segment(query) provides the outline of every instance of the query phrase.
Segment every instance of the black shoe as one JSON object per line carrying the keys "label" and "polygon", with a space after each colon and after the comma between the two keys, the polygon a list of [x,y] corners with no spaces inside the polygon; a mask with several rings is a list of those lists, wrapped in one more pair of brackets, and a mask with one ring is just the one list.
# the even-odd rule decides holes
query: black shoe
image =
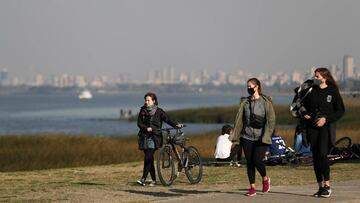
{"label": "black shoe", "polygon": [[319,187],[318,191],[312,195],[315,197],[319,197],[320,195],[320,193],[321,195],[324,189],[324,187]]}
{"label": "black shoe", "polygon": [[326,186],[325,184],[323,191],[319,194],[320,197],[329,198],[330,197],[332,192],[330,186]]}

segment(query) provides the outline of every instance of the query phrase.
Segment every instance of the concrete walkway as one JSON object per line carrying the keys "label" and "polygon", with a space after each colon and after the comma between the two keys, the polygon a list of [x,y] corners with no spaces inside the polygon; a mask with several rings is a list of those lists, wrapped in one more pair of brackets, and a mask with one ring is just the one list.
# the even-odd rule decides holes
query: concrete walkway
{"label": "concrete walkway", "polygon": [[271,191],[265,194],[261,192],[257,192],[257,195],[253,197],[248,197],[244,195],[248,190],[244,188],[237,191],[229,191],[203,194],[199,195],[195,195],[183,197],[175,199],[157,202],[170,202],[174,203],[179,202],[213,203],[238,202],[255,202],[262,203],[260,202],[268,203],[277,202],[275,203],[284,202],[296,203],[301,202],[360,202],[360,180],[351,180],[353,181],[339,182],[332,183],[332,190],[333,192],[331,198],[323,198],[313,197],[312,195],[318,189],[317,184],[297,186],[275,186],[271,187]]}

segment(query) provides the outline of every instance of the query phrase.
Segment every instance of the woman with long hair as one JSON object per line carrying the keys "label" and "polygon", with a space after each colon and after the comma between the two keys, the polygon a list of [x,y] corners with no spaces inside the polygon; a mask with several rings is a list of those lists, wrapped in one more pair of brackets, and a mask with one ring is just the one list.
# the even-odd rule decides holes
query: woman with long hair
{"label": "woman with long hair", "polygon": [[307,135],[307,139],[310,143],[313,159],[313,164],[317,182],[319,187],[318,191],[313,195],[317,197],[330,197],[331,193],[330,184],[330,169],[329,162],[327,157],[329,149],[329,146],[334,145],[336,140],[336,121],[340,119],[344,114],[345,110],[342,98],[339,93],[339,89],[330,71],[326,68],[321,67],[316,69],[314,72],[314,84],[319,84],[318,86],[314,86],[312,92],[304,99],[304,106],[307,111],[304,117]]}
{"label": "woman with long hair", "polygon": [[143,174],[141,179],[136,181],[138,185],[145,186],[146,184],[146,179],[150,171],[152,181],[150,182],[149,186],[154,186],[156,183],[156,177],[154,163],[154,154],[156,150],[162,146],[162,134],[161,130],[163,121],[173,127],[181,128],[183,125],[178,123],[167,115],[164,110],[158,107],[158,100],[156,94],[151,92],[147,92],[144,97],[145,103],[141,108],[138,117],[137,124],[139,128],[138,139],[138,148],[144,152],[144,161]]}
{"label": "woman with long hair", "polygon": [[249,96],[241,98],[239,109],[235,121],[233,134],[231,140],[234,142],[240,142],[243,148],[247,164],[247,171],[250,188],[246,195],[248,196],[252,196],[256,195],[255,182],[255,169],[259,172],[262,178],[263,186],[262,191],[266,193],[270,190],[270,179],[267,175],[265,165],[263,160],[268,147],[272,143],[271,136],[275,128],[275,114],[271,98],[263,94],[262,93],[262,89],[260,81],[256,78],[252,78],[247,81],[247,89]]}

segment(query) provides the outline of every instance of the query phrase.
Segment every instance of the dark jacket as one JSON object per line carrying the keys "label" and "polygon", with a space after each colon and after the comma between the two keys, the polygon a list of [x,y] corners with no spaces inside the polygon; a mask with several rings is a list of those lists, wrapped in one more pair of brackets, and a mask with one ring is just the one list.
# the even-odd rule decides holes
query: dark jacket
{"label": "dark jacket", "polygon": [[[308,128],[317,128],[315,125],[317,118],[322,117],[326,117],[326,123],[324,127],[328,127],[329,132],[332,146],[334,145],[336,140],[336,121],[340,119],[343,115],[345,113],[345,109],[343,101],[338,91],[334,85],[329,84],[327,88],[321,89],[318,87],[314,87],[313,91],[309,95],[309,96],[305,98],[304,102],[304,106],[307,110],[307,114],[311,116],[311,120],[305,120],[306,126]],[[311,136],[310,134],[306,136]]]}
{"label": "dark jacket", "polygon": [[[155,143],[155,147],[156,149],[161,147],[163,142],[162,134],[161,130],[163,121],[170,125],[170,126],[175,127],[178,123],[167,115],[164,110],[158,107],[154,115],[150,116],[149,112],[146,110],[146,106],[142,106],[140,110],[138,117],[138,119],[137,124],[140,129],[138,135],[139,150],[140,149],[144,149],[143,143],[144,144],[145,137],[153,136]],[[151,132],[147,132],[147,127],[150,127],[154,130]]]}
{"label": "dark jacket", "polygon": [[[270,97],[265,95],[261,95],[261,96],[265,101],[266,105],[265,107],[266,121],[261,141],[266,144],[270,144],[272,143],[271,136],[275,128],[276,119],[274,110],[271,98]],[[230,135],[229,139],[234,143],[239,143],[241,133],[242,133],[244,126],[244,108],[246,101],[250,98],[246,97],[243,97],[245,98],[241,98],[240,104],[237,115],[236,116],[234,124],[234,129],[232,135]]]}

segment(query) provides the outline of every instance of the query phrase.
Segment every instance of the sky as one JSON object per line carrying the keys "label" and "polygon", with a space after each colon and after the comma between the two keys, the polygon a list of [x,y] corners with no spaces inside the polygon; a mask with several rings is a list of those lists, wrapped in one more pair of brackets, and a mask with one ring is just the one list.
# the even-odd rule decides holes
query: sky
{"label": "sky", "polygon": [[178,72],[182,71],[187,72],[206,68],[210,73],[220,70],[228,72],[242,71],[257,74],[262,72],[267,73],[300,71],[304,72],[314,66],[338,65],[342,68],[342,59],[344,55],[352,55],[356,63],[360,63],[360,1],[354,0],[206,0],[0,0],[0,68],[7,68],[10,75],[16,75],[24,78],[35,73],[40,73],[45,75],[66,73],[90,76],[99,75],[117,75],[121,73],[130,74],[131,78],[143,80],[149,71],[172,66]]}

